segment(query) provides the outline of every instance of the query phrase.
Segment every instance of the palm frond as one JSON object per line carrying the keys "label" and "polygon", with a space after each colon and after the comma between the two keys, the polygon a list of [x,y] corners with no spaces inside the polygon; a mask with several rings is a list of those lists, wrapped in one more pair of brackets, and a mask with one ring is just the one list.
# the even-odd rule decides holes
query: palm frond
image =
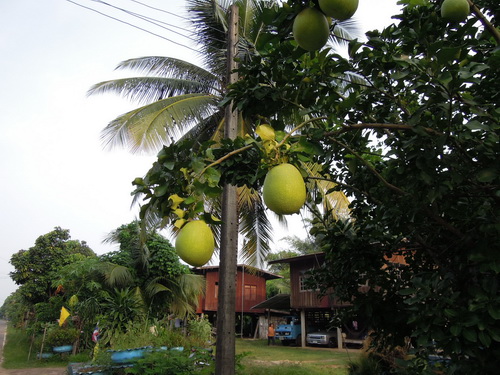
{"label": "palm frond", "polygon": [[173,138],[180,136],[187,129],[194,124],[213,114],[217,109],[218,96],[206,94],[187,94],[164,99],[128,112],[112,121],[102,132],[103,143],[108,146],[124,145],[134,152],[141,150],[147,151],[157,151],[165,144],[169,144]]}
{"label": "palm frond", "polygon": [[149,298],[153,298],[155,296],[160,293],[168,292],[172,292],[172,288],[168,286],[168,282],[164,282],[166,281],[162,279],[164,278],[157,277],[148,282],[145,289],[147,294]]}
{"label": "palm frond", "polygon": [[108,263],[105,272],[105,276],[106,284],[112,287],[121,287],[129,285],[133,279],[133,277],[128,267],[115,264],[111,263]]}
{"label": "palm frond", "polygon": [[227,22],[227,11],[232,2],[229,0],[188,0],[188,10],[195,32],[195,37],[198,41],[200,54],[205,64],[212,73],[220,77],[225,77],[226,63],[226,53],[227,47],[226,34],[228,29]]}
{"label": "palm frond", "polygon": [[356,39],[360,39],[364,37],[362,33],[361,22],[355,17],[351,18],[343,21],[337,22],[333,25],[332,32],[329,38],[329,42],[334,51],[342,55],[346,55],[348,52],[348,47],[349,41]]}
{"label": "palm frond", "polygon": [[330,191],[337,186],[333,181],[322,179],[323,176],[320,173],[322,166],[315,163],[301,163],[301,167],[307,172],[309,177],[313,177],[316,179],[310,179],[308,183],[309,185],[308,191],[315,191],[323,196],[323,206],[324,212],[331,212],[335,221],[349,216],[349,201],[343,192],[339,191]]}
{"label": "palm frond", "polygon": [[179,140],[180,141],[187,139],[195,139],[199,144],[209,139],[217,141],[223,137],[224,127],[224,112],[220,110],[203,120],[198,123],[183,135]]}
{"label": "palm frond", "polygon": [[210,82],[215,86],[214,82],[219,82],[219,78],[209,71],[199,66],[186,61],[170,57],[158,56],[148,56],[144,57],[134,58],[120,62],[116,68],[117,70],[124,69],[134,70],[152,76],[156,76],[168,78],[175,78],[189,80],[195,80],[209,84]]}
{"label": "palm frond", "polygon": [[241,251],[241,256],[247,264],[262,268],[264,264],[265,258],[270,251],[269,243],[272,241],[272,227],[267,217],[264,205],[260,195],[256,190],[244,186],[238,189],[238,202],[240,226],[240,232],[245,238]]}
{"label": "palm frond", "polygon": [[130,77],[127,78],[105,81],[96,84],[91,87],[87,94],[92,95],[108,93],[114,93],[140,104],[148,104],[166,98],[178,95],[197,93],[205,93],[215,95],[220,95],[220,90],[213,85],[213,82],[205,82],[194,79],[185,79],[154,77]]}
{"label": "palm frond", "polygon": [[199,303],[199,296],[204,293],[206,283],[204,277],[200,275],[188,274],[184,274],[175,279],[176,283],[172,286],[173,297],[170,309],[174,315],[181,317],[194,314]]}

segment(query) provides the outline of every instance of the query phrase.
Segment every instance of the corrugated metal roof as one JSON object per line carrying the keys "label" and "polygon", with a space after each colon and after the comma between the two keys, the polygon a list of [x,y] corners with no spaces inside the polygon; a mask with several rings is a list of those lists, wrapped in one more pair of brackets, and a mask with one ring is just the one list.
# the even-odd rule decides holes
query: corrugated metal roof
{"label": "corrugated metal roof", "polygon": [[251,309],[262,309],[283,310],[290,310],[290,294],[278,294],[252,307]]}

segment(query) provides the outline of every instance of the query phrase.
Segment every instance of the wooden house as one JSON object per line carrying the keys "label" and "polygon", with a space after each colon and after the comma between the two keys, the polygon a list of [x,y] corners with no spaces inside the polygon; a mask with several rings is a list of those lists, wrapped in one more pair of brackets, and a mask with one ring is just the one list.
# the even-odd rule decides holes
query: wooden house
{"label": "wooden house", "polygon": [[[300,315],[302,332],[301,336],[302,340],[302,346],[305,346],[305,341],[307,333],[324,329],[328,326],[336,310],[348,305],[340,301],[327,291],[323,296],[319,290],[312,290],[307,285],[308,271],[321,267],[325,258],[325,253],[310,254],[277,260],[268,263],[288,263],[290,266],[290,285],[291,289],[290,302],[290,307],[293,313]],[[338,344],[341,348],[344,342],[359,342],[358,337],[354,338],[347,338],[339,327],[338,332],[339,339]],[[352,321],[355,327],[344,327],[344,331],[349,330],[352,336],[356,336],[357,331],[365,331],[364,327],[356,321]]]}
{"label": "wooden house", "polygon": [[[304,255],[276,260],[268,263],[288,263],[290,266],[290,283],[291,287],[290,304],[291,311],[301,316],[302,340],[302,346],[305,346],[305,337],[309,330],[323,329],[327,326],[336,310],[346,307],[348,303],[342,302],[335,297],[333,293],[322,293],[318,290],[313,290],[309,289],[306,282],[308,275],[308,271],[318,268],[324,263],[325,256],[324,252]],[[338,346],[341,347],[346,343],[354,343],[358,344],[362,343],[362,339],[366,334],[367,328],[360,317],[353,317],[352,322],[341,327],[337,328],[338,332]],[[406,264],[405,256],[401,255],[394,255],[386,259],[393,264],[402,265]],[[370,287],[367,285],[360,285],[360,290]],[[259,304],[259,307],[266,307],[266,302]]]}
{"label": "wooden house", "polygon": [[[241,264],[237,266],[236,287],[236,304],[235,309],[237,322],[238,326],[236,331],[239,335],[246,336],[251,336],[257,323],[258,316],[264,314],[265,309],[252,309],[252,307],[266,300],[266,281],[282,277],[272,273],[246,265]],[[216,316],[218,304],[219,280],[219,266],[206,266],[193,269],[193,271],[204,276],[206,281],[206,286],[205,295],[200,297],[200,302],[197,311],[198,314],[205,314],[214,325],[216,322]]]}

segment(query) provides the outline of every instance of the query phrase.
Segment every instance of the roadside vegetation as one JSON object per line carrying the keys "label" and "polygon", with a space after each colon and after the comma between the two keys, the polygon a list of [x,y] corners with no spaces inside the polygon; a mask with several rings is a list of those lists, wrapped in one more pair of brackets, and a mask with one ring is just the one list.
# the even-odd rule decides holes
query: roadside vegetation
{"label": "roadside vegetation", "polygon": [[[236,351],[238,359],[238,375],[297,375],[305,373],[315,375],[347,375],[348,364],[360,357],[360,350],[347,349],[343,350],[324,348],[309,348],[287,347],[279,345],[267,346],[267,340],[236,339]],[[53,355],[49,358],[43,359],[38,358],[37,348],[32,345],[24,330],[9,326],[8,331],[8,339],[4,348],[4,357],[3,368],[10,369],[56,367],[65,367],[70,363],[91,363],[93,357],[91,350],[86,350],[76,355],[68,354]],[[123,347],[133,347],[144,346],[153,342],[147,340],[148,335],[144,333],[140,339],[133,334],[123,335]],[[178,335],[175,344],[180,346],[194,344],[182,339],[183,335]],[[109,359],[104,352],[95,364],[106,363]],[[180,356],[174,358],[179,360]]]}

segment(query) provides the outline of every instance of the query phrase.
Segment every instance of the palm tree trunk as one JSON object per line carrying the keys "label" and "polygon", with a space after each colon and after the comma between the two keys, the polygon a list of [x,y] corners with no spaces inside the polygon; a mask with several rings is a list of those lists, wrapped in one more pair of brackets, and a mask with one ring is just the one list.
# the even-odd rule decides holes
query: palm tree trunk
{"label": "palm tree trunk", "polygon": [[[235,186],[226,184],[223,191],[222,204],[222,222],[220,246],[219,291],[219,296],[217,316],[216,368],[216,375],[234,375],[235,371],[235,318],[237,261],[238,231],[237,191]],[[228,44],[227,69],[228,85],[237,81],[237,73],[233,72],[236,67],[234,59],[238,40],[238,9],[236,5],[232,5],[230,9]],[[225,121],[225,137],[233,139],[237,136],[238,111],[234,111],[230,103],[226,108]]]}

